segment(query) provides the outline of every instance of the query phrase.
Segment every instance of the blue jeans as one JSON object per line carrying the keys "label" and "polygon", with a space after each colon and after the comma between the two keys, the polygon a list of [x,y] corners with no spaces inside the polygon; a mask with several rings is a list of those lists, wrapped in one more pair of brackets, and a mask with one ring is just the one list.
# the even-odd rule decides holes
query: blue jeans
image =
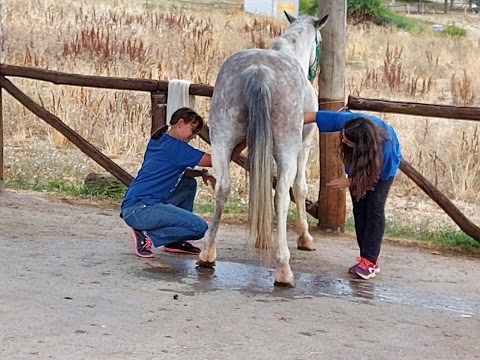
{"label": "blue jeans", "polygon": [[197,181],[193,178],[183,177],[173,194],[168,203],[160,203],[153,205],[147,205],[139,201],[134,205],[126,208],[122,208],[122,215],[126,224],[132,228],[145,231],[155,247],[177,242],[184,242],[188,240],[197,240],[203,238],[208,228],[207,222],[193,213],[193,205],[197,187]]}

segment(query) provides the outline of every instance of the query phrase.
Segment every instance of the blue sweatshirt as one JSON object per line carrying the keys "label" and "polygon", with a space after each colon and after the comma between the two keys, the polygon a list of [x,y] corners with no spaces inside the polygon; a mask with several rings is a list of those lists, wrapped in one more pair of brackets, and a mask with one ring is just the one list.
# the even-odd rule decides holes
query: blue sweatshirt
{"label": "blue sweatshirt", "polygon": [[164,203],[168,201],[182,178],[186,169],[195,167],[204,155],[203,151],[194,148],[186,142],[177,139],[167,134],[165,134],[158,139],[151,139],[148,143],[145,153],[143,163],[136,177],[130,185],[125,195],[121,205],[122,209],[134,205],[137,201],[141,201],[147,205],[152,205],[163,202]]}
{"label": "blue sweatshirt", "polygon": [[[339,131],[344,127],[345,123],[354,118],[360,116],[364,117],[374,122],[378,126],[382,128],[387,132],[389,139],[384,141],[382,145],[383,163],[380,175],[380,180],[387,180],[396,175],[400,162],[402,156],[398,138],[393,128],[383,120],[379,118],[365,113],[345,111],[338,112],[334,111],[321,110],[316,113],[316,122],[320,132],[334,132]],[[345,170],[348,176],[349,172],[347,167]]]}

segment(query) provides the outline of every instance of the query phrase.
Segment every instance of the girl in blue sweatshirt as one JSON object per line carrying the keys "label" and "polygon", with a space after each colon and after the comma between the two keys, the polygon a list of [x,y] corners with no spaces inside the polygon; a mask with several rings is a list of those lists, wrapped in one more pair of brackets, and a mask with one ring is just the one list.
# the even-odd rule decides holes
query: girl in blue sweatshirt
{"label": "girl in blue sweatshirt", "polygon": [[[121,205],[121,215],[130,229],[136,255],[143,258],[155,257],[151,247],[163,246],[164,250],[172,253],[196,254],[200,253],[200,249],[192,244],[190,240],[197,240],[203,238],[208,226],[204,219],[193,213],[193,206],[197,188],[195,177],[202,177],[203,181],[215,188],[216,180],[206,169],[200,170],[194,167],[212,167],[211,155],[193,147],[189,143],[202,129],[204,125],[203,118],[192,109],[183,107],[173,113],[169,127],[165,126],[154,133],[147,145],[142,165],[137,175],[126,192]],[[243,142],[233,152],[232,157],[236,156],[246,147]]]}
{"label": "girl in blue sweatshirt", "polygon": [[331,181],[326,185],[339,190],[349,189],[353,205],[353,211],[357,241],[360,249],[360,255],[357,259],[357,263],[349,268],[349,272],[364,279],[373,278],[379,271],[378,260],[385,227],[385,206],[389,191],[400,164],[402,154],[397,136],[393,128],[380,118],[363,113],[344,111],[339,112],[322,110],[317,112],[308,112],[304,114],[305,124],[316,123],[320,132],[335,132],[340,131],[340,155],[345,166],[347,176]]}

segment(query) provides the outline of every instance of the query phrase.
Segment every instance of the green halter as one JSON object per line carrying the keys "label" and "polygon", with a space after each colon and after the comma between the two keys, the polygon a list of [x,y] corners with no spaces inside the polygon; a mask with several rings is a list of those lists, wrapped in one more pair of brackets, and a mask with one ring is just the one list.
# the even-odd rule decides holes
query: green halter
{"label": "green halter", "polygon": [[319,59],[320,51],[318,37],[318,33],[317,33],[315,38],[316,48],[315,58],[314,62],[310,65],[308,75],[308,79],[309,81],[313,80],[316,76],[319,69]]}

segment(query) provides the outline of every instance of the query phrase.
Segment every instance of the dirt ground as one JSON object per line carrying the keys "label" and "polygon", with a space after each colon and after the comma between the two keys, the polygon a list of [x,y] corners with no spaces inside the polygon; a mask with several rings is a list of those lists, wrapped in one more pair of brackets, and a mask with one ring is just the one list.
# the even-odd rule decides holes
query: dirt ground
{"label": "dirt ground", "polygon": [[50,198],[40,194],[7,190],[0,194],[0,318],[1,328],[0,359],[314,359],[480,359],[480,304],[479,259],[418,247],[413,243],[386,240],[382,249],[381,274],[367,282],[352,278],[345,272],[357,254],[355,240],[350,237],[333,236],[311,229],[318,247],[316,252],[305,253],[295,249],[295,233],[289,231],[289,242],[292,254],[291,264],[297,281],[295,289],[274,289],[273,284],[273,265],[261,267],[257,256],[245,243],[246,233],[241,225],[221,224],[217,266],[215,270],[196,269],[196,256],[174,255],[155,249],[156,257],[148,260],[135,257],[126,226],[118,216],[118,204],[103,202],[91,203]]}

